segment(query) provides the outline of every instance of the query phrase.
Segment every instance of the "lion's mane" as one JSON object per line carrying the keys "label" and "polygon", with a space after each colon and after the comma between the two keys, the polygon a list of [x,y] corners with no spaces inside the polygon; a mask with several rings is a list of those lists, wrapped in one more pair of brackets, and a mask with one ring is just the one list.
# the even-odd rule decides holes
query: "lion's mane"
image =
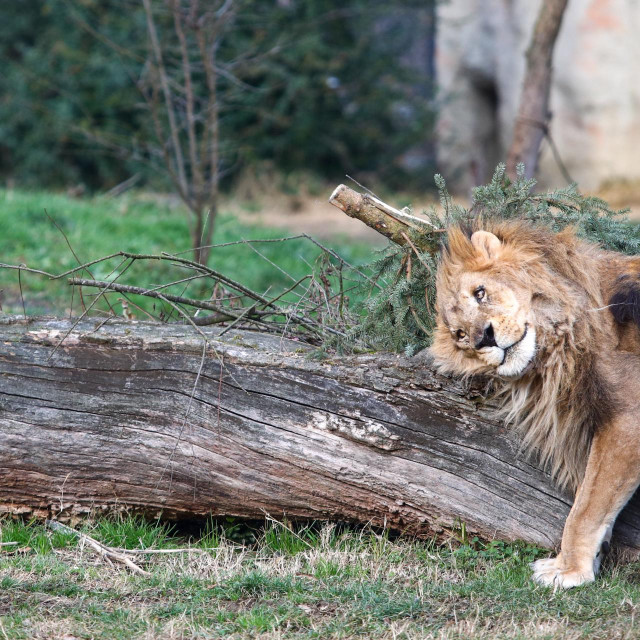
{"label": "lion's mane", "polygon": [[[494,234],[503,242],[504,250],[501,254],[499,268],[536,300],[536,317],[537,349],[532,369],[516,380],[496,379],[497,394],[503,401],[502,416],[520,432],[525,448],[538,450],[543,465],[547,466],[559,485],[575,490],[582,479],[593,435],[603,419],[614,411],[614,395],[602,373],[602,349],[612,349],[612,337],[616,331],[612,315],[605,309],[615,283],[608,281],[602,266],[606,255],[610,260],[624,260],[622,256],[607,252],[576,237],[571,229],[558,233],[521,222],[485,222],[467,230],[457,227],[449,229],[447,245],[443,249],[437,279],[439,298],[457,290],[460,271],[482,269],[470,240],[472,231],[481,228]],[[452,353],[438,351],[437,340],[431,350],[441,371],[462,374],[475,373],[465,369],[465,357],[452,361]]]}

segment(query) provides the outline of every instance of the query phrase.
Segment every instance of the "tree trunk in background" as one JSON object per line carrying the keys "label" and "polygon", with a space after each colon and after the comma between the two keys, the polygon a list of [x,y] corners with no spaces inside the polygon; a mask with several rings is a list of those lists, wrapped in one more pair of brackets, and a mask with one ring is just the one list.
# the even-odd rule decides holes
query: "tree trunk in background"
{"label": "tree trunk in background", "polygon": [[[423,535],[449,535],[464,523],[468,534],[510,540],[518,538],[548,547],[557,547],[571,500],[555,489],[547,476],[518,453],[518,444],[481,401],[480,390],[435,374],[426,358],[382,354],[311,360],[308,346],[272,335],[235,330],[216,340],[218,330],[204,329],[211,340],[204,358],[202,339],[189,326],[84,320],[55,348],[72,326],[69,320],[8,321],[0,325],[0,512],[72,520],[87,513],[128,509],[151,516],[175,518],[214,515],[262,518],[265,513],[280,517],[372,523]],[[640,511],[633,503],[618,521],[617,540],[627,546],[640,549]]]}
{"label": "tree trunk in background", "polygon": [[509,174],[514,177],[518,163],[525,163],[526,177],[531,178],[536,174],[540,145],[548,127],[550,117],[549,100],[552,72],[552,60],[554,47],[568,0],[542,0],[540,10],[526,55],[527,64],[518,113],[514,128],[513,139],[508,153],[507,168]]}

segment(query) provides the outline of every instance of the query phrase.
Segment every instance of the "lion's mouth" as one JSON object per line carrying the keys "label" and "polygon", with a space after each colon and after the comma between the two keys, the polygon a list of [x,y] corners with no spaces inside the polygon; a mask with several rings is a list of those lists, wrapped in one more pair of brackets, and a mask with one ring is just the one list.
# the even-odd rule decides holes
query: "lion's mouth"
{"label": "lion's mouth", "polygon": [[536,350],[536,335],[535,328],[525,324],[525,329],[521,337],[504,350],[501,364],[497,367],[496,371],[499,375],[512,378],[523,375],[532,365]]}
{"label": "lion's mouth", "polygon": [[524,331],[521,337],[516,341],[509,346],[503,349],[503,357],[502,361],[499,366],[505,365],[504,364],[511,349],[512,349],[522,342],[526,337],[528,332],[529,326],[527,322],[525,325]]}

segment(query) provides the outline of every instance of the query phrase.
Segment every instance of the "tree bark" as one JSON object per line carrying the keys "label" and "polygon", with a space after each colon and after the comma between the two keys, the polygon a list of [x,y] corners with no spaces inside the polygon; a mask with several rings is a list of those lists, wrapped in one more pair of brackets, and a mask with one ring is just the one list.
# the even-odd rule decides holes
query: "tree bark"
{"label": "tree bark", "polygon": [[[73,324],[67,320],[7,320],[0,323],[0,512],[72,520],[87,513],[123,509],[170,518],[229,515],[253,518],[265,516],[367,522],[423,535],[448,535],[464,525],[469,535],[524,540],[551,548],[558,545],[571,500],[554,488],[548,477],[522,455],[511,434],[491,417],[491,406],[481,401],[481,389],[435,374],[425,357],[408,358],[384,354],[336,358],[321,362],[308,358],[310,347],[281,337],[239,330],[216,340],[217,329],[204,329],[211,339],[205,353],[202,338],[189,326],[83,320],[56,349]],[[617,531],[618,540],[628,547],[640,548],[640,517],[634,504],[625,512]]]}
{"label": "tree bark", "polygon": [[552,59],[554,47],[568,0],[542,0],[540,9],[526,56],[527,62],[519,109],[514,128],[513,137],[507,160],[507,172],[514,177],[516,173],[516,166],[520,163],[525,163],[525,176],[531,179],[536,173],[540,146],[543,138],[547,131],[550,117],[549,108],[549,99],[552,74]]}
{"label": "tree bark", "polygon": [[368,194],[362,194],[342,184],[334,190],[329,199],[329,203],[343,211],[347,216],[357,219],[398,245],[403,246],[409,242],[407,234],[412,231],[426,235],[443,231],[435,228],[429,221],[409,214],[404,211],[399,210]]}

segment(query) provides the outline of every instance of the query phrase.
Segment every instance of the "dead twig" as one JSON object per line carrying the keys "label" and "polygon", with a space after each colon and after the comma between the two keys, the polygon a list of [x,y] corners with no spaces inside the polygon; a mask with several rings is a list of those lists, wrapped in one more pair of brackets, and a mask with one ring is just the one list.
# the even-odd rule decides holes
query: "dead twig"
{"label": "dead twig", "polygon": [[[189,315],[189,323],[195,327],[227,323],[231,323],[234,327],[241,322],[250,324],[263,331],[278,332],[292,325],[308,332],[313,339],[319,339],[328,333],[343,336],[343,332],[331,326],[325,326],[322,315],[313,296],[308,298],[309,290],[303,295],[297,290],[305,281],[314,278],[311,273],[299,279],[286,274],[293,283],[274,296],[269,296],[267,292],[261,293],[208,266],[173,253],[150,254],[120,251],[103,257],[83,263],[57,274],[30,268],[25,265],[12,265],[0,262],[0,267],[41,275],[56,281],[70,275],[69,284],[75,287],[95,287],[101,289],[89,305],[84,305],[79,321],[95,309],[98,300],[112,292],[123,294],[129,304],[148,314],[129,300],[128,295],[140,295],[168,302],[174,316],[177,305],[210,311],[212,315],[200,318]],[[121,284],[117,282],[129,268],[139,261],[156,261],[169,263],[173,266],[187,270],[191,273],[165,283],[136,286]],[[197,299],[185,296],[183,291],[180,295],[164,293],[170,286],[184,284],[185,288],[191,281],[212,279],[215,287],[221,286],[228,290],[230,296],[225,296],[224,301]],[[339,276],[342,297],[345,292],[343,268],[347,268],[373,285],[378,286],[366,273],[353,266],[332,250],[305,234],[287,239],[305,239],[319,248],[327,258],[337,261]],[[106,277],[100,280],[81,277],[79,272],[88,271],[96,264],[106,263],[120,258]],[[261,242],[281,242],[285,239],[264,239],[255,241],[247,240],[224,244],[244,244],[249,247],[275,268],[280,268],[252,245]],[[329,312],[328,302],[334,299],[327,280],[322,296]],[[65,334],[55,347],[52,357],[66,338]],[[242,300],[243,296],[250,299],[232,305],[231,300]],[[286,298],[297,297],[297,302],[292,305]],[[343,310],[337,315],[344,320]]]}
{"label": "dead twig", "polygon": [[[326,331],[338,334],[336,330],[326,327],[309,318],[302,316],[295,312],[280,308],[259,294],[252,292],[252,297],[263,304],[273,308],[260,310],[253,308],[250,314],[243,310],[233,310],[227,307],[223,307],[211,302],[167,294],[160,294],[157,290],[118,284],[114,282],[99,281],[79,278],[69,278],[69,284],[76,286],[89,286],[101,289],[101,295],[109,291],[141,295],[167,301],[171,303],[182,304],[201,309],[212,311],[220,314],[219,322],[236,320],[243,316],[249,321],[269,327],[271,325],[262,318],[269,316],[283,316],[290,322],[297,324],[317,334]],[[215,324],[216,320],[206,318],[204,324]],[[87,310],[88,312],[95,303],[95,299]],[[195,325],[190,317],[191,323]]]}
{"label": "dead twig", "polygon": [[197,547],[190,547],[186,548],[166,549],[118,549],[119,552],[130,555],[142,555],[165,554],[196,553],[207,553],[211,551],[215,551],[216,547],[195,548]]}
{"label": "dead twig", "polygon": [[[82,263],[75,251],[65,232],[55,219],[50,215],[46,209],[44,209],[44,213],[50,221],[56,228],[64,238],[65,242],[71,253],[79,265]],[[111,312],[116,315],[115,311],[107,299],[106,301],[108,306]],[[80,289],[80,298],[82,306],[84,307],[84,302],[82,298],[82,292]],[[86,269],[92,279],[94,277],[92,272],[88,268]]]}
{"label": "dead twig", "polygon": [[140,295],[187,305],[197,308],[213,311],[224,315],[226,320],[232,320],[237,317],[237,314],[231,310],[227,310],[211,302],[167,294],[163,294],[155,289],[149,289],[128,285],[123,285],[112,282],[93,280],[78,278],[69,278],[69,284],[75,286],[84,286],[105,289],[121,293],[126,293]]}
{"label": "dead twig", "polygon": [[326,253],[339,261],[343,265],[347,267],[376,287],[381,289],[380,285],[379,285],[366,274],[362,271],[345,260],[338,254],[315,239],[305,233],[301,235]]}
{"label": "dead twig", "polygon": [[151,573],[144,570],[137,565],[129,558],[124,554],[118,551],[113,548],[103,544],[91,537],[68,526],[56,521],[46,519],[45,524],[51,530],[73,535],[96,551],[102,558],[108,561],[114,561],[123,564],[135,573],[145,576],[151,576]]}
{"label": "dead twig", "polygon": [[[277,238],[251,239],[245,240],[245,239],[214,244],[204,245],[195,248],[199,249],[207,249],[227,247],[241,244],[254,243],[278,243],[307,237],[306,234],[300,234],[296,235]],[[172,255],[179,256],[187,253],[191,253],[194,249],[189,249],[178,252],[176,252]]]}
{"label": "dead twig", "polygon": [[21,301],[22,305],[23,313],[25,320],[27,316],[26,311],[26,307],[25,305],[23,292],[21,276],[21,270],[18,270],[18,280],[20,296]]}
{"label": "dead twig", "polygon": [[30,268],[25,265],[13,265],[5,263],[0,263],[0,268],[23,271],[28,273],[32,273],[46,276],[52,279],[56,277],[55,275],[45,271],[37,269]]}
{"label": "dead twig", "polygon": [[[115,280],[112,282],[108,282],[104,283],[105,286],[95,298],[89,306],[85,308],[83,312],[79,317],[74,324],[60,340],[50,354],[48,359],[51,359],[58,349],[77,325],[88,313],[98,301],[102,297],[104,296],[108,289],[115,284]],[[122,276],[133,263],[133,260],[118,274],[118,278]],[[110,304],[108,303],[110,308],[113,310]],[[114,311],[112,315],[116,315]],[[124,260],[120,263],[124,263]]]}
{"label": "dead twig", "polygon": [[251,306],[246,308],[239,317],[238,317],[232,322],[220,333],[218,337],[222,337],[224,335],[238,324],[247,316],[248,316],[255,310],[257,303],[255,303]]}

